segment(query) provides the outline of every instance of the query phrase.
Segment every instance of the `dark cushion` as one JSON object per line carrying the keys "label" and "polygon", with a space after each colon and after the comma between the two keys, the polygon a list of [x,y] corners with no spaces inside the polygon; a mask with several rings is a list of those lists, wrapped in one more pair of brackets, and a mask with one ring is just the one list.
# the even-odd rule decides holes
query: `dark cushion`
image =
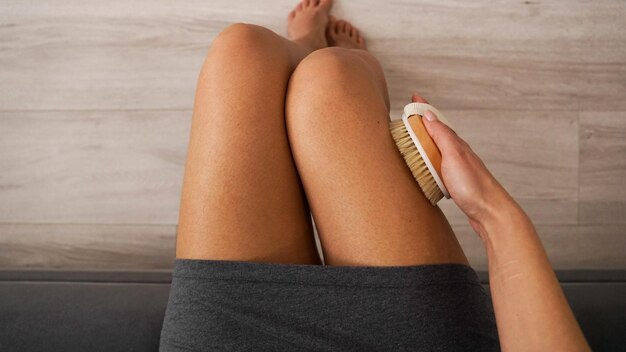
{"label": "dark cushion", "polygon": [[[157,351],[160,330],[169,291],[170,271],[133,272],[81,271],[55,271],[12,270],[14,271],[0,271],[0,351]],[[622,351],[626,343],[626,303],[626,271],[578,271],[558,273],[563,289],[592,348],[597,351]],[[486,273],[478,273],[486,285]]]}

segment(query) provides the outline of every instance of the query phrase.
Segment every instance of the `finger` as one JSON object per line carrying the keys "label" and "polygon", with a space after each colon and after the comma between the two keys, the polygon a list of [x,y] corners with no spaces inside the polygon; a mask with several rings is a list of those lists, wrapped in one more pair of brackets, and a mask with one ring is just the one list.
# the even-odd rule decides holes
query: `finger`
{"label": "finger", "polygon": [[422,119],[428,133],[442,153],[443,154],[459,145],[459,138],[454,131],[441,121],[437,119],[436,115],[431,111],[427,109]]}
{"label": "finger", "polygon": [[415,91],[412,95],[412,102],[416,102],[429,104],[428,103],[428,101],[422,97],[416,92]]}

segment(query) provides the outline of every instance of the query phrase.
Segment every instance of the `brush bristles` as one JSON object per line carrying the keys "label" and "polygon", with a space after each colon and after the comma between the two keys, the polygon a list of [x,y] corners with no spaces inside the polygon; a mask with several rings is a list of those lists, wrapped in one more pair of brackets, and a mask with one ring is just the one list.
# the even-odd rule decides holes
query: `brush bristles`
{"label": "brush bristles", "polygon": [[443,198],[443,194],[433,177],[419,151],[411,138],[407,129],[402,120],[399,120],[390,122],[390,131],[398,149],[426,197],[435,206],[439,200]]}

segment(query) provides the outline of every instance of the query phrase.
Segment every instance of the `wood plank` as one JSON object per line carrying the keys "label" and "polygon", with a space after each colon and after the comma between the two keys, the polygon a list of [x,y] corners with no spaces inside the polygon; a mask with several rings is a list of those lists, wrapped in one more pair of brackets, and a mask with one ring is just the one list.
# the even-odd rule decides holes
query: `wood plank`
{"label": "wood plank", "polygon": [[[90,268],[107,269],[162,269],[171,268],[174,258],[175,226],[161,225],[43,224],[6,224],[0,224],[0,267],[37,267],[86,269]],[[546,225],[536,227],[555,269],[626,269],[626,258],[623,254],[626,250],[626,225],[591,225],[587,226],[565,225]],[[477,269],[486,269],[487,263],[484,249],[480,240],[468,225],[453,226],[455,231],[471,263]]]}
{"label": "wood plank", "polygon": [[0,267],[33,267],[87,269],[93,268],[104,269],[162,269],[171,268],[173,264],[176,226],[148,225],[56,224],[0,224]]}
{"label": "wood plank", "polygon": [[0,118],[3,134],[0,146],[0,222],[89,223],[130,224],[177,224],[178,205],[191,117],[191,111],[48,111],[44,112],[1,112]]}
{"label": "wood plank", "polygon": [[[189,111],[65,111],[44,111],[40,112],[0,112],[0,123],[6,134],[0,142],[0,167],[3,171],[0,180],[0,222],[176,224],[178,215],[178,202],[191,115]],[[527,211],[537,224],[571,224],[577,222],[577,133],[576,118],[568,112],[536,112],[533,116],[523,112],[497,111],[484,112],[470,111],[445,111],[459,134],[469,142],[495,175]],[[465,218],[449,200],[440,204],[453,223],[466,223]]]}
{"label": "wood plank", "polygon": [[626,224],[626,111],[582,112],[580,118],[580,223],[587,224],[611,223],[616,224]]}
{"label": "wood plank", "polygon": [[[160,257],[171,249],[164,239],[143,250],[143,233],[172,238],[178,214],[178,201],[196,76],[210,41],[229,23],[241,21],[260,24],[285,34],[285,15],[295,3],[275,0],[264,2],[219,0],[211,2],[131,1],[112,0],[107,2],[8,0],[0,2],[0,175],[0,222],[35,223],[0,225],[0,265],[70,266],[167,267]],[[380,59],[387,74],[394,110],[401,109],[414,89],[439,106],[531,217],[558,262],[568,267],[626,267],[618,253],[624,253],[624,225],[626,217],[625,112],[595,110],[626,110],[626,32],[623,25],[626,9],[622,0],[496,3],[485,0],[470,2],[447,0],[377,2],[366,1],[336,3],[334,15],[352,20],[367,37],[370,50]],[[463,216],[449,199],[440,204],[452,223],[470,230]],[[574,115],[581,110],[580,129]]]}
{"label": "wood plank", "polygon": [[[555,269],[626,269],[626,225],[540,225],[536,228],[552,264]],[[482,242],[469,225],[460,225],[453,227],[459,241],[473,267],[479,270],[487,269],[487,258]]]}
{"label": "wood plank", "polygon": [[[380,58],[387,73],[394,108],[398,108],[406,102],[412,89],[421,92],[438,106],[454,109],[564,109],[571,110],[626,109],[626,33],[622,25],[626,10],[621,0],[551,2],[433,1],[398,1],[381,3],[371,1],[337,2],[334,14],[352,20],[368,38],[371,51]],[[188,1],[183,4],[167,1],[132,1],[114,0],[98,3],[88,3],[78,0],[58,0],[46,3],[33,0],[4,0],[0,7],[0,110],[73,109],[189,109],[192,105],[196,76],[209,43],[229,23],[240,21],[265,25],[281,34],[285,34],[285,16],[294,4],[276,0],[264,2],[261,7],[257,1]]]}
{"label": "wood plank", "polygon": [[[478,154],[494,176],[518,202],[526,211],[536,224],[576,224],[578,220],[578,116],[576,112],[558,111],[473,111],[443,110],[458,134],[469,143],[473,150]],[[467,224],[466,217],[457,209],[451,199],[440,203],[441,207],[452,224]]]}

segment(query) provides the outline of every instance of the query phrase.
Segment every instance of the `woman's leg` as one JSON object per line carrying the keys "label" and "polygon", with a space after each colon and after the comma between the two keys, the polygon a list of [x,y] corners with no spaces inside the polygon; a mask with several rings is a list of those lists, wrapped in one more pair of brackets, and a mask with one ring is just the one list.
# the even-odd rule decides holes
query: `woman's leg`
{"label": "woman's leg", "polygon": [[305,0],[289,16],[289,33],[292,40],[288,40],[262,27],[244,24],[235,24],[226,29],[214,40],[200,74],[198,83],[182,191],[176,252],[177,258],[181,258],[312,264],[320,264],[312,232],[309,210],[293,160],[285,129],[284,106],[287,83],[293,70],[301,60],[313,50],[327,45],[324,35],[331,1],[312,2]]}
{"label": "woman's leg", "polygon": [[439,207],[433,207],[422,193],[397,149],[388,129],[389,113],[387,92],[382,71],[374,57],[364,50],[351,26],[339,22],[329,24],[331,41],[340,46],[316,51],[302,61],[292,76],[288,92],[286,109],[288,134],[296,164],[318,229],[326,263],[332,265],[365,265],[382,266],[439,263],[468,263],[448,222]]}

